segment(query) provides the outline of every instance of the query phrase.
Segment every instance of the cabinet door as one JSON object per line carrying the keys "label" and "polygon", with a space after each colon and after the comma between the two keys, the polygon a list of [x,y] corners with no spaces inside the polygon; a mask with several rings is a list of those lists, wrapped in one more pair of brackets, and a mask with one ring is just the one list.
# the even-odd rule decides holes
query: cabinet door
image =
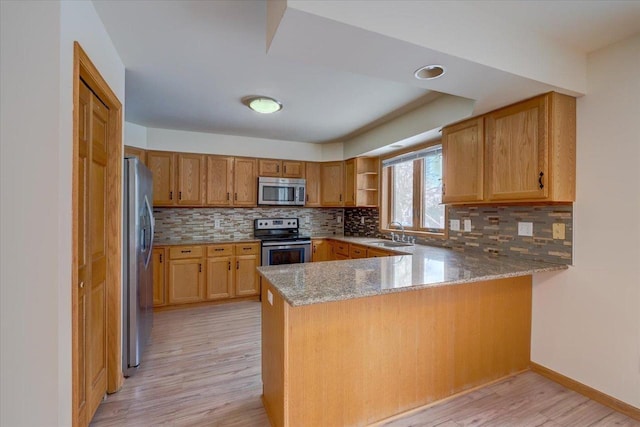
{"label": "cabinet door", "polygon": [[237,206],[257,206],[257,164],[256,159],[244,158],[235,158],[234,163],[234,197],[233,204]]}
{"label": "cabinet door", "polygon": [[331,256],[330,252],[331,248],[329,242],[323,239],[319,239],[315,240],[312,240],[312,262],[327,261],[331,260]]}
{"label": "cabinet door", "polygon": [[226,256],[224,257],[207,258],[207,289],[206,298],[210,300],[223,299],[229,298],[233,296],[233,282],[235,270],[235,265],[233,265],[233,257]]}
{"label": "cabinet door", "polygon": [[229,206],[232,204],[233,182],[233,169],[234,161],[233,157],[229,157],[207,156],[206,191],[206,197],[205,204],[213,206]]}
{"label": "cabinet door", "polygon": [[204,193],[205,169],[204,156],[197,154],[177,154],[178,172],[178,199],[177,203],[181,205],[195,206],[203,204]]}
{"label": "cabinet door", "polygon": [[164,306],[166,303],[165,270],[165,264],[166,256],[164,248],[154,248],[152,253],[153,273],[153,306]]}
{"label": "cabinet door", "polygon": [[545,180],[549,179],[548,168],[548,108],[547,97],[539,97],[491,113],[486,116],[487,148],[487,161],[488,170],[486,175],[489,200],[543,199],[548,196],[548,187]]}
{"label": "cabinet door", "polygon": [[280,160],[264,159],[258,159],[258,176],[271,177],[282,177],[282,163]]}
{"label": "cabinet door", "polygon": [[199,259],[190,259],[170,260],[169,265],[169,304],[178,304],[202,301],[204,292],[203,282],[204,278],[203,267],[203,260]]}
{"label": "cabinet door", "polygon": [[124,157],[137,157],[142,163],[146,164],[146,151],[143,149],[137,147],[125,146],[124,147]]}
{"label": "cabinet door", "polygon": [[343,176],[344,162],[339,161],[337,162],[327,162],[321,164],[321,206],[343,206]]}
{"label": "cabinet door", "polygon": [[153,206],[171,206],[175,204],[174,191],[174,165],[175,154],[170,152],[165,152],[149,151],[147,154],[147,165],[152,173],[153,181]]}
{"label": "cabinet door", "polygon": [[355,194],[356,194],[355,187],[356,189],[355,174],[355,159],[351,159],[344,162],[344,206],[356,206]]}
{"label": "cabinet door", "polygon": [[314,207],[320,206],[320,192],[321,184],[320,163],[311,162],[307,162],[305,166],[306,182],[306,199],[305,206]]}
{"label": "cabinet door", "polygon": [[235,288],[235,296],[244,296],[259,295],[259,283],[256,271],[257,263],[257,255],[242,255],[236,257]]}
{"label": "cabinet door", "polygon": [[443,203],[478,201],[483,201],[484,179],[484,129],[483,118],[480,117],[443,129],[442,143],[443,147]]}
{"label": "cabinet door", "polygon": [[282,161],[282,177],[291,178],[305,178],[305,166],[304,162],[294,161]]}

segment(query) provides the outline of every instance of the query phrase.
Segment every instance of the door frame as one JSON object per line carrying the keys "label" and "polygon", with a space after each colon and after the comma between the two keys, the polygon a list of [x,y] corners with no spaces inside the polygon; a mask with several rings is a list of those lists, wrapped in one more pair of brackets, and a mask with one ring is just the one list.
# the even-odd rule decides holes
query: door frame
{"label": "door frame", "polygon": [[107,172],[106,229],[107,243],[106,292],[107,363],[107,392],[112,393],[120,389],[124,380],[122,372],[122,340],[121,336],[122,306],[122,180],[122,104],[78,42],[74,43],[73,78],[73,161],[72,190],[72,281],[71,285],[72,313],[72,426],[83,426],[87,420],[79,420],[79,385],[78,340],[78,307],[77,303],[78,293],[78,214],[79,184],[78,180],[79,136],[79,88],[81,78],[109,109],[109,134],[107,152]]}

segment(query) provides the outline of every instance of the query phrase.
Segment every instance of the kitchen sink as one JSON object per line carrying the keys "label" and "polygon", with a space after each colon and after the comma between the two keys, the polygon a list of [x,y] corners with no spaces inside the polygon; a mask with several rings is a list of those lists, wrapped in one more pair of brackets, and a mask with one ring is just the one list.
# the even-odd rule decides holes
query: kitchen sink
{"label": "kitchen sink", "polygon": [[370,242],[369,244],[378,246],[394,248],[392,247],[401,247],[414,246],[414,244],[412,243],[405,242],[385,241],[378,241],[376,242]]}

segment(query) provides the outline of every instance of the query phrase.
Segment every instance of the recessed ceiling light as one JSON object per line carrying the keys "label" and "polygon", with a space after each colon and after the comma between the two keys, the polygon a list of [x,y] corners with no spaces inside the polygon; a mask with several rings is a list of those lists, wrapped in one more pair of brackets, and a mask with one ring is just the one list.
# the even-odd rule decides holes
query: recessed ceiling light
{"label": "recessed ceiling light", "polygon": [[424,80],[434,79],[442,76],[445,72],[445,68],[440,65],[428,65],[422,67],[415,71],[414,75],[417,79]]}
{"label": "recessed ceiling light", "polygon": [[282,103],[275,99],[270,97],[262,96],[251,96],[243,99],[243,103],[251,109],[256,112],[263,114],[267,114],[274,113],[281,110],[283,107]]}

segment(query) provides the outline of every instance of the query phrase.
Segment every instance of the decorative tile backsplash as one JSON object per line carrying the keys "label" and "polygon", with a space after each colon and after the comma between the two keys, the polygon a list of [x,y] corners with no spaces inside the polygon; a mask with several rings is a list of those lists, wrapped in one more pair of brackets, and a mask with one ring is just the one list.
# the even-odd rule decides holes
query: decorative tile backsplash
{"label": "decorative tile backsplash", "polygon": [[[461,230],[465,219],[471,219],[472,232],[449,231],[448,239],[420,238],[416,242],[430,245],[450,248],[461,251],[477,250],[502,256],[517,257],[564,264],[572,264],[573,226],[573,205],[541,205],[537,206],[524,205],[520,206],[476,206],[450,207],[448,213],[450,219],[460,219]],[[378,230],[379,212],[374,208],[345,209],[345,235],[367,237],[382,237]],[[518,236],[517,228],[520,221],[533,223],[533,237]],[[554,223],[562,223],[565,227],[565,239],[553,239],[552,227]]]}
{"label": "decorative tile backsplash", "polygon": [[[460,251],[482,251],[500,256],[517,257],[564,264],[572,264],[573,224],[573,209],[571,205],[474,206],[449,207],[449,219],[459,219],[462,228],[465,219],[471,219],[472,232],[450,231],[447,239],[419,238],[418,243],[449,248]],[[379,212],[378,208],[324,208],[262,207],[257,208],[155,208],[156,228],[155,238],[159,242],[187,240],[240,240],[253,238],[253,221],[258,218],[277,217],[300,217],[300,234],[318,237],[338,235],[385,238],[378,230]],[[521,221],[533,223],[533,237],[518,236],[516,224]],[[555,222],[565,224],[565,239],[553,239],[552,226]],[[215,220],[220,220],[220,228],[215,228]],[[338,222],[338,216],[344,221]]]}
{"label": "decorative tile backsplash", "polygon": [[[343,235],[343,209],[319,208],[262,207],[260,208],[154,208],[154,214],[156,222],[155,238],[157,242],[162,242],[186,240],[240,240],[253,238],[254,219],[263,218],[300,218],[300,233],[305,235],[320,236]],[[220,220],[220,228],[215,228],[215,220]],[[339,224],[338,217],[342,217]]]}

